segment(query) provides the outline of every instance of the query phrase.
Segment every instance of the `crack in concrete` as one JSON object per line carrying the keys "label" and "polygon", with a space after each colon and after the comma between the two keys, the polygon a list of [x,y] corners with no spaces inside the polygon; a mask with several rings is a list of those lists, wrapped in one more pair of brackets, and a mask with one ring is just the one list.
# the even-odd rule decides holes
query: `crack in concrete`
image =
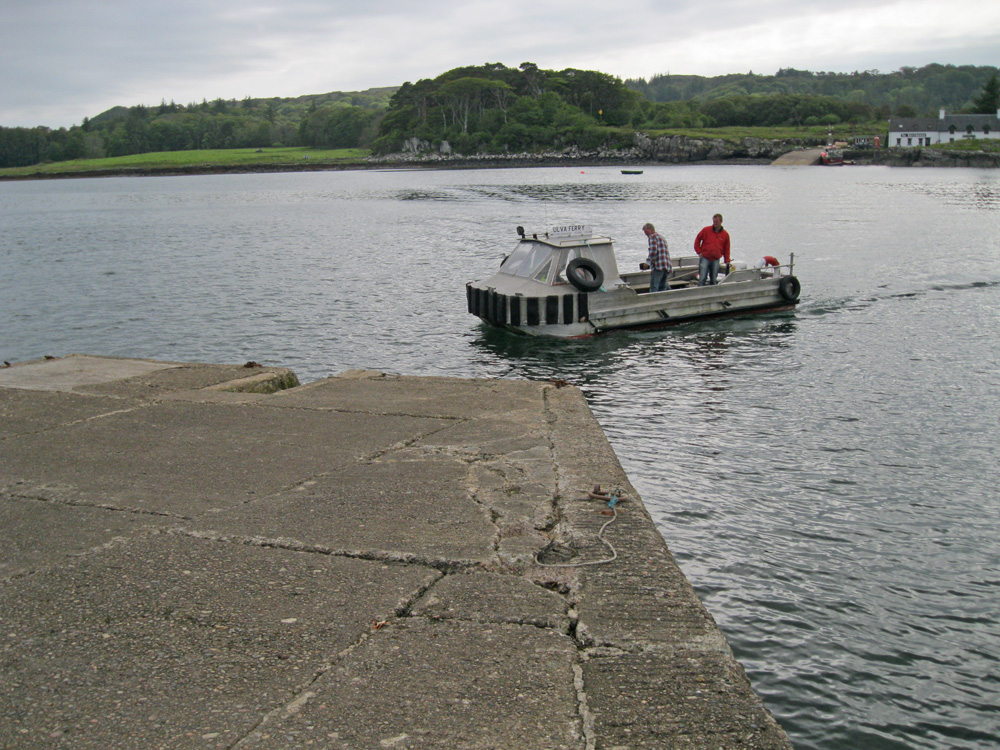
{"label": "crack in concrete", "polygon": [[139,516],[146,516],[170,518],[185,521],[191,521],[195,518],[165,511],[157,511],[117,506],[104,503],[98,503],[66,498],[51,497],[18,493],[7,491],[3,492],[11,499],[34,501],[54,505],[89,508]]}
{"label": "crack in concrete", "polygon": [[230,746],[230,750],[241,750],[241,748],[249,748],[263,738],[265,729],[272,724],[280,722],[298,713],[317,693],[311,689],[340,662],[362,646],[372,637],[372,632],[364,632],[356,641],[338,652],[330,659],[317,667],[309,680],[304,683],[295,691],[291,700],[265,713],[255,725],[249,729]]}
{"label": "crack in concrete", "polygon": [[[66,422],[55,423],[49,426],[27,431],[0,435],[0,442],[17,439],[30,435],[39,435],[103,419],[122,414],[127,414],[153,406],[155,401],[135,403],[131,408],[114,410]],[[80,395],[98,398],[115,398],[119,400],[126,400],[126,397],[104,396],[96,396],[92,394],[78,394],[74,392],[74,395]]]}
{"label": "crack in concrete", "polygon": [[[467,417],[447,415],[420,413],[413,413],[402,411],[375,411],[368,409],[354,409],[339,407],[315,407],[292,405],[285,405],[268,401],[259,401],[247,405],[265,409],[317,412],[353,415],[362,415],[378,417],[402,417],[416,419],[429,419],[458,422],[458,423],[470,421]],[[454,425],[447,425],[447,429]]]}
{"label": "crack in concrete", "polygon": [[[551,575],[560,574],[565,578],[558,593],[566,599],[570,618],[570,636],[577,649],[577,661],[573,663],[574,683],[577,699],[577,711],[584,742],[584,750],[595,750],[597,743],[597,734],[595,728],[595,718],[589,707],[589,697],[580,660],[587,658],[587,650],[583,633],[580,629],[578,602],[577,598],[581,585],[579,568],[545,568]],[[551,463],[556,480],[551,502],[553,523],[546,532],[551,540],[558,543],[561,538],[565,516],[562,506],[562,494],[559,489],[564,484],[564,471],[557,458],[555,428],[558,417],[554,412],[549,396],[551,388],[546,386],[542,391],[544,420],[548,431],[548,444]]]}
{"label": "crack in concrete", "polygon": [[578,711],[580,718],[585,750],[594,750],[596,746],[595,718],[589,709],[588,699],[582,666],[577,662],[573,663],[574,683],[577,697]]}
{"label": "crack in concrete", "polygon": [[436,570],[444,574],[482,570],[486,570],[481,561],[468,561],[428,558],[412,553],[375,550],[353,550],[306,543],[286,537],[269,538],[269,537],[223,534],[212,531],[205,531],[175,527],[173,528],[151,530],[155,534],[169,534],[225,543],[298,552],[392,564],[413,565]]}

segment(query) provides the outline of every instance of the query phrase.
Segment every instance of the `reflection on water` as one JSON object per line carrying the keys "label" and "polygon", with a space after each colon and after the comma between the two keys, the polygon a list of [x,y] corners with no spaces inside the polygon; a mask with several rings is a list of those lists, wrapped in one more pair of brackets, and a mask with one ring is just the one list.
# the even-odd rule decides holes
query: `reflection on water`
{"label": "reflection on water", "polygon": [[[596,182],[588,181],[495,185],[462,185],[443,190],[439,189],[409,188],[397,191],[393,197],[399,200],[459,202],[483,200],[493,200],[519,203],[524,202],[550,201],[566,203],[599,201],[605,203],[621,201],[634,202],[640,201],[689,204],[696,203],[722,204],[737,201],[748,204],[761,204],[769,202],[773,197],[768,190],[743,183],[715,184],[700,184],[688,182],[638,182],[633,178],[620,182]],[[585,177],[587,173],[585,169],[580,174]]]}
{"label": "reflection on water", "polygon": [[[5,273],[0,361],[77,353],[215,362],[255,361],[292,367],[304,382],[356,367],[414,374],[568,380],[582,389],[672,551],[725,633],[758,691],[799,749],[909,748],[983,750],[1000,746],[996,589],[1000,582],[1000,420],[997,413],[1000,369],[1000,171],[784,168],[646,167],[642,176],[623,176],[613,168],[389,171],[0,183],[0,259]],[[795,252],[803,299],[794,312],[698,322],[652,332],[620,332],[582,341],[542,340],[489,329],[465,312],[464,282],[489,275],[515,242],[514,227],[580,222],[614,238],[623,269],[646,257],[641,224],[653,220],[676,252],[684,252],[717,209],[725,214],[737,259]]]}
{"label": "reflection on water", "polygon": [[1000,186],[991,180],[976,183],[958,182],[941,182],[910,184],[898,186],[929,197],[936,201],[955,208],[971,210],[994,210],[1000,208]]}
{"label": "reflection on water", "polygon": [[619,374],[625,368],[682,368],[706,373],[717,367],[724,367],[732,348],[770,349],[788,346],[797,328],[795,313],[781,312],[725,320],[697,321],[653,331],[618,331],[586,339],[559,340],[522,335],[494,328],[485,324],[477,324],[477,335],[468,342],[490,361],[503,364],[505,368],[497,376],[533,379],[564,379],[587,390],[597,388]]}

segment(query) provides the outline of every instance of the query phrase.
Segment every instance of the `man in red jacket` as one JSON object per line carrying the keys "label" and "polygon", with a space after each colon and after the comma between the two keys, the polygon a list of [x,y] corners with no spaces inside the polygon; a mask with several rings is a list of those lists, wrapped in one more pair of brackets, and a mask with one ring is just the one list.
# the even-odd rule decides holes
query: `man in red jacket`
{"label": "man in red jacket", "polygon": [[698,234],[694,243],[694,248],[699,257],[699,286],[703,286],[707,283],[713,285],[717,284],[717,277],[720,265],[720,261],[723,257],[728,267],[730,260],[730,237],[727,231],[722,226],[723,216],[717,213],[713,217],[713,224],[702,229]]}

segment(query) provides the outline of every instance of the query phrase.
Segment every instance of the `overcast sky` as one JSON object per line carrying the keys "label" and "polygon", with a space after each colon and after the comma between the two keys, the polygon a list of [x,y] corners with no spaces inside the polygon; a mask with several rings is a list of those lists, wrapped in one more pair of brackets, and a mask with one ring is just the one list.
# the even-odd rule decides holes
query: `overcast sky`
{"label": "overcast sky", "polygon": [[180,103],[363,90],[434,77],[454,67],[499,62],[513,68],[528,60],[545,69],[594,69],[623,78],[648,78],[661,73],[712,75],[749,72],[772,74],[781,68],[842,72],[875,69],[885,72],[932,63],[1000,65],[1000,1],[970,0],[959,4],[930,0],[623,0],[422,0],[1,0],[0,5],[0,126],[71,126],[117,105]]}

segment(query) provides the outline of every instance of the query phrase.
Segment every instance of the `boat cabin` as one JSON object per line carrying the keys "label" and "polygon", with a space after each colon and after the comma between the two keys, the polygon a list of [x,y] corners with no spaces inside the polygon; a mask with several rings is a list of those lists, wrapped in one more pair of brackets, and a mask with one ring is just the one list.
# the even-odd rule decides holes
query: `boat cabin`
{"label": "boat cabin", "polygon": [[[506,292],[516,294],[538,293],[537,284],[552,287],[566,286],[565,292],[573,292],[572,286],[581,291],[595,291],[603,286],[616,286],[624,283],[620,278],[612,240],[607,237],[594,236],[589,226],[567,225],[554,228],[545,233],[526,235],[522,227],[517,227],[520,240],[513,251],[503,261],[498,273],[511,277],[504,285]],[[561,290],[555,289],[547,293],[556,295]]]}

